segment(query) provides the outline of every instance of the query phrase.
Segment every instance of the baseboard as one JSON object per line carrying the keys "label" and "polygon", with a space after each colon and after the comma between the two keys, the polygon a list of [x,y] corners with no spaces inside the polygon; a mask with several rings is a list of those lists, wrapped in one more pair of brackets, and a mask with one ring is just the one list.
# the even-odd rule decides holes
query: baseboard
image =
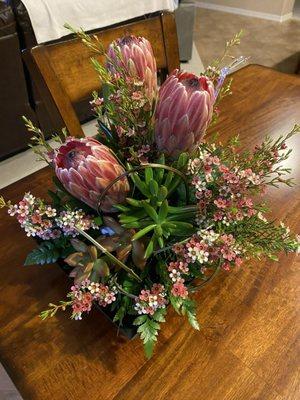
{"label": "baseboard", "polygon": [[279,15],[266,13],[255,11],[238,8],[220,5],[199,1],[195,1],[195,5],[196,7],[209,9],[219,11],[236,14],[241,15],[258,18],[270,20],[278,22],[283,22],[292,18],[292,13],[289,13],[281,16]]}

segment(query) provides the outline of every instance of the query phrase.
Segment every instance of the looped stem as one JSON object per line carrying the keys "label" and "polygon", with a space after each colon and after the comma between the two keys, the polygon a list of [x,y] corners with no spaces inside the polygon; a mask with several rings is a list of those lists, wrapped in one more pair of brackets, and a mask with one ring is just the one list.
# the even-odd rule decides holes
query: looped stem
{"label": "looped stem", "polygon": [[186,178],[184,174],[180,171],[175,168],[166,165],[154,163],[147,163],[131,169],[125,172],[117,177],[109,183],[101,194],[98,201],[97,210],[99,214],[102,214],[101,209],[102,202],[105,197],[107,193],[111,188],[113,186],[120,180],[134,173],[144,169],[148,167],[164,169],[172,172],[177,175],[183,180],[185,187],[186,196],[187,202],[188,204],[189,196],[188,183]]}
{"label": "looped stem", "polygon": [[196,285],[190,288],[189,291],[192,293],[197,292],[199,290],[208,283],[213,280],[215,276],[216,276],[220,269],[220,267],[219,265],[216,269],[205,281],[198,285]]}

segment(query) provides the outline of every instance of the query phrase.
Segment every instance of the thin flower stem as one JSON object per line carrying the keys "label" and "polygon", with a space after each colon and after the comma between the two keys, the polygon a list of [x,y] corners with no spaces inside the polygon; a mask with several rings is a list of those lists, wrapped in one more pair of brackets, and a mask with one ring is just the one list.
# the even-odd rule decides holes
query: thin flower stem
{"label": "thin flower stem", "polygon": [[190,290],[191,293],[192,291],[192,293],[197,291],[211,281],[212,281],[219,271],[220,270],[220,266],[218,266],[214,272],[210,276],[210,277],[200,284],[198,285],[193,286]]}
{"label": "thin flower stem", "polygon": [[126,291],[118,284],[116,280],[113,280],[113,283],[116,287],[120,293],[122,293],[128,297],[133,299],[136,300],[137,298],[138,297]]}
{"label": "thin flower stem", "polygon": [[110,260],[125,270],[135,279],[139,282],[142,282],[142,280],[134,271],[119,260],[104,247],[83,230],[82,229],[75,226],[75,229],[95,246],[105,254],[107,255]]}

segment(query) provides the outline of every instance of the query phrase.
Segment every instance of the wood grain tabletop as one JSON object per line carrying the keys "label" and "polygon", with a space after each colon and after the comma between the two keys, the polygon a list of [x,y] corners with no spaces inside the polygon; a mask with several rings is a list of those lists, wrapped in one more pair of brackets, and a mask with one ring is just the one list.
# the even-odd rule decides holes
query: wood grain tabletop
{"label": "wood grain tabletop", "polygon": [[[0,241],[1,245],[0,264],[0,360],[25,400],[163,400],[296,400],[300,398],[299,379],[299,348],[297,344],[299,325],[297,310],[299,303],[299,271],[300,257],[295,255],[281,255],[278,263],[262,261],[247,262],[240,268],[228,273],[223,272],[197,295],[199,320],[202,326],[201,332],[194,331],[183,318],[177,317],[171,310],[161,332],[155,354],[149,362],[145,360],[139,339],[130,341],[117,336],[115,328],[98,311],[93,311],[80,322],[69,319],[67,312],[43,322],[37,317],[50,301],[56,302],[64,298],[70,286],[68,279],[56,265],[22,267],[26,255],[34,246],[34,241],[26,237],[15,220],[1,210]],[[298,76],[287,75],[259,66],[248,66],[234,74],[233,95],[223,100],[219,122],[213,131],[219,131],[221,140],[239,133],[244,147],[252,147],[267,134],[276,137],[291,130],[293,124],[300,121],[300,80]],[[284,221],[295,231],[300,231],[300,136],[291,139],[288,143],[294,150],[286,165],[292,167],[297,185],[292,188],[282,187],[278,190],[269,190],[267,194],[274,209],[273,216]],[[26,190],[43,197],[51,183],[51,171],[46,168],[4,189],[2,193],[5,198],[18,201]]]}

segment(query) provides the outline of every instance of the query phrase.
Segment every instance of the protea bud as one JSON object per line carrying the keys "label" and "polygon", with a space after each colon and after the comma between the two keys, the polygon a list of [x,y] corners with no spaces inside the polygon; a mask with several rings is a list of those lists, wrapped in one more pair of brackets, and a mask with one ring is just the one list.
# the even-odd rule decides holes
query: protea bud
{"label": "protea bud", "polygon": [[156,142],[158,149],[172,156],[176,156],[182,152],[191,152],[195,146],[199,143],[211,119],[215,100],[214,89],[213,83],[205,76],[197,76],[191,73],[175,70],[160,87],[158,95],[158,102],[155,116],[156,120],[155,131]]}
{"label": "protea bud", "polygon": [[[103,145],[93,138],[82,138],[80,139],[69,137],[64,144],[60,146],[53,160],[56,174],[59,179],[67,191],[93,208],[97,209],[99,198],[109,183],[119,176],[124,173],[124,169],[118,162],[107,147]],[[105,212],[109,212],[113,211],[113,205],[123,202],[129,189],[129,185],[126,177],[123,177],[112,186],[107,193],[101,204],[101,209]]]}
{"label": "protea bud", "polygon": [[150,42],[146,39],[142,37],[138,37],[131,35],[116,40],[110,44],[107,53],[108,59],[107,66],[110,71],[114,73],[118,73],[118,68],[121,68],[125,72],[126,76],[132,77],[137,79],[143,83],[147,95],[151,99],[155,96],[157,89],[157,73],[156,62]]}

